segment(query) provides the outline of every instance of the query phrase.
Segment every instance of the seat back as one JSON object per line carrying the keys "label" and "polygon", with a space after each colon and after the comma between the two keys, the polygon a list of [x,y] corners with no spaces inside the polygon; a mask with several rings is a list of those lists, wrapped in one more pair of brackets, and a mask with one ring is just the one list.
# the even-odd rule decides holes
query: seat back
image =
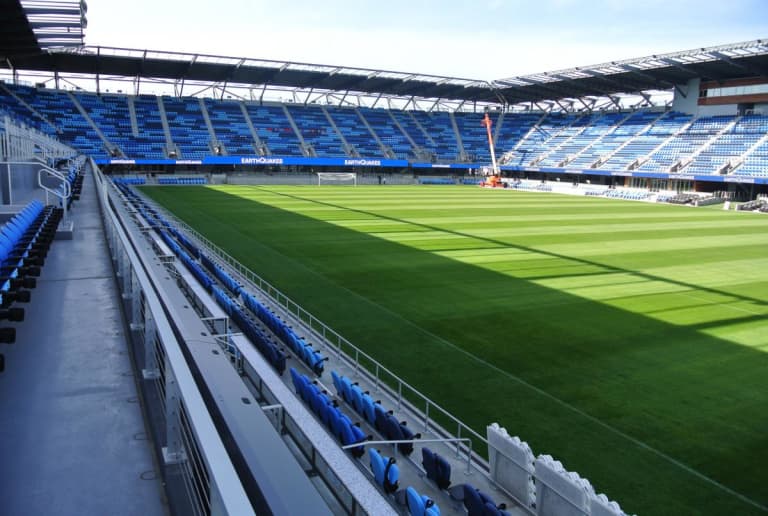
{"label": "seat back", "polygon": [[351,402],[353,407],[357,413],[363,415],[363,406],[362,397],[363,393],[359,386],[355,385],[351,385]]}
{"label": "seat back", "polygon": [[332,433],[337,439],[340,439],[342,422],[341,418],[341,414],[339,410],[335,407],[330,407],[328,411],[329,422],[329,426]]}
{"label": "seat back", "polygon": [[401,440],[404,438],[401,430],[400,425],[396,418],[392,415],[386,414],[384,420],[384,425],[383,432],[387,440]]}
{"label": "seat back", "polygon": [[[409,440],[420,437],[414,434],[405,424],[398,423],[401,435],[400,439]],[[407,456],[411,454],[414,448],[413,443],[401,443],[397,445],[400,452]]]}
{"label": "seat back", "polygon": [[363,394],[362,397],[363,415],[367,422],[373,425],[375,425],[376,418],[374,405],[376,404],[373,399],[367,394]]}
{"label": "seat back", "polygon": [[299,374],[294,368],[290,368],[289,372],[292,380],[293,385],[297,394],[301,395],[301,382]]}
{"label": "seat back", "polygon": [[382,486],[384,485],[385,473],[385,467],[384,459],[381,455],[377,450],[373,448],[369,448],[368,452],[370,460],[370,464],[376,483]]}
{"label": "seat back", "polygon": [[331,374],[333,383],[338,395],[339,395],[343,397],[343,388],[341,382],[341,377],[334,371],[332,371]]}
{"label": "seat back", "polygon": [[342,396],[347,403],[352,403],[352,382],[347,378],[342,376],[341,379],[342,388],[343,388],[342,392]]}
{"label": "seat back", "polygon": [[422,465],[426,472],[427,478],[437,483],[437,473],[435,455],[427,446],[422,448]]}
{"label": "seat back", "polygon": [[443,490],[448,489],[451,483],[451,466],[445,458],[435,453],[435,462],[436,474],[435,481],[440,489]]}
{"label": "seat back", "polygon": [[384,431],[388,414],[380,404],[376,404],[374,407],[375,415],[375,420],[374,425],[376,429],[380,432],[385,433]]}
{"label": "seat back", "polygon": [[485,509],[485,503],[480,496],[479,491],[473,486],[469,484],[464,484],[464,497],[463,501],[468,513],[468,516],[482,516]]}
{"label": "seat back", "polygon": [[425,516],[426,510],[426,502],[418,492],[412,487],[408,487],[406,491],[406,495],[407,505],[411,516]]}

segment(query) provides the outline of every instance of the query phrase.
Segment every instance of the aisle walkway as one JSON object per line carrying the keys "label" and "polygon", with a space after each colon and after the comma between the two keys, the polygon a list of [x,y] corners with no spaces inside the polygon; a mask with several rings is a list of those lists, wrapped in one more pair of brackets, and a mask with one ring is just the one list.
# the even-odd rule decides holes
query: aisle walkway
{"label": "aisle walkway", "polygon": [[6,355],[6,371],[0,374],[0,512],[3,516],[52,515],[164,515],[168,512],[163,500],[163,491],[145,429],[133,376],[115,282],[106,244],[92,176],[88,173],[80,200],[75,202],[69,215],[74,223],[74,239],[53,242],[31,303],[26,305],[26,321],[17,324],[17,342],[0,350]]}

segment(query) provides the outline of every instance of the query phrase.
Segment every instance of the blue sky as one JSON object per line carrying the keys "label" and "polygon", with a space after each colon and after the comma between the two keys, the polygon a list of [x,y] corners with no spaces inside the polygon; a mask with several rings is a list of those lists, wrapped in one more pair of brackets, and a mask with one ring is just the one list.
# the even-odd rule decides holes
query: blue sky
{"label": "blue sky", "polygon": [[384,69],[483,79],[493,79],[713,45],[768,38],[768,0],[477,0],[473,2],[426,0],[286,0],[282,1],[262,0],[134,0],[130,3],[114,0],[90,0],[86,41],[90,45],[158,49]]}

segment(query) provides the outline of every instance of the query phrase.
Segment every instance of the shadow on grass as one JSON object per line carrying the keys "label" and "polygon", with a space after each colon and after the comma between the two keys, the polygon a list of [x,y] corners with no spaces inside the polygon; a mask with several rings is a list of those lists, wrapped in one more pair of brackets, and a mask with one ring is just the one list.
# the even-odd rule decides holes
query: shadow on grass
{"label": "shadow on grass", "polygon": [[[287,194],[256,188],[248,189],[251,200],[211,188],[146,189],[149,194],[321,319],[483,434],[485,425],[495,420],[530,443],[535,452],[551,454],[591,480],[598,490],[619,501],[627,511],[645,514],[766,514],[768,448],[768,391],[764,388],[768,354],[701,333],[698,328],[671,324],[459,261],[335,225],[267,204]],[[641,280],[669,280],[588,261],[481,238],[483,247],[515,248],[522,253],[535,253],[548,261],[552,276],[594,275],[623,273],[635,275]],[[412,227],[414,223],[288,194],[293,202],[351,213],[363,220],[385,219]],[[476,236],[419,224],[417,229],[441,232],[467,242],[466,249],[478,249]],[[762,304],[760,300],[675,281],[679,286]]]}

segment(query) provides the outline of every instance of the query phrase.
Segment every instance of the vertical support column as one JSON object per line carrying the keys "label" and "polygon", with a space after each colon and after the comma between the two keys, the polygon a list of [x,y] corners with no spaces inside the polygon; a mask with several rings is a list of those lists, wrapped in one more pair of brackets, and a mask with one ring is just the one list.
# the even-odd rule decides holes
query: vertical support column
{"label": "vertical support column", "polygon": [[171,367],[167,356],[165,359],[165,404],[166,426],[166,445],[162,450],[165,465],[177,464],[185,461],[186,459],[182,437],[181,420],[181,399],[177,381]]}
{"label": "vertical support column", "polygon": [[156,340],[156,328],[154,319],[151,312],[144,306],[144,321],[143,325],[144,333],[144,338],[143,342],[144,350],[144,367],[142,370],[142,375],[145,380],[152,380],[160,378],[160,372],[157,354],[155,350]]}
{"label": "vertical support column", "polygon": [[130,290],[128,293],[130,297],[131,305],[131,323],[136,324],[141,324],[142,320],[141,293],[138,282],[132,269],[129,272],[129,280]]}

